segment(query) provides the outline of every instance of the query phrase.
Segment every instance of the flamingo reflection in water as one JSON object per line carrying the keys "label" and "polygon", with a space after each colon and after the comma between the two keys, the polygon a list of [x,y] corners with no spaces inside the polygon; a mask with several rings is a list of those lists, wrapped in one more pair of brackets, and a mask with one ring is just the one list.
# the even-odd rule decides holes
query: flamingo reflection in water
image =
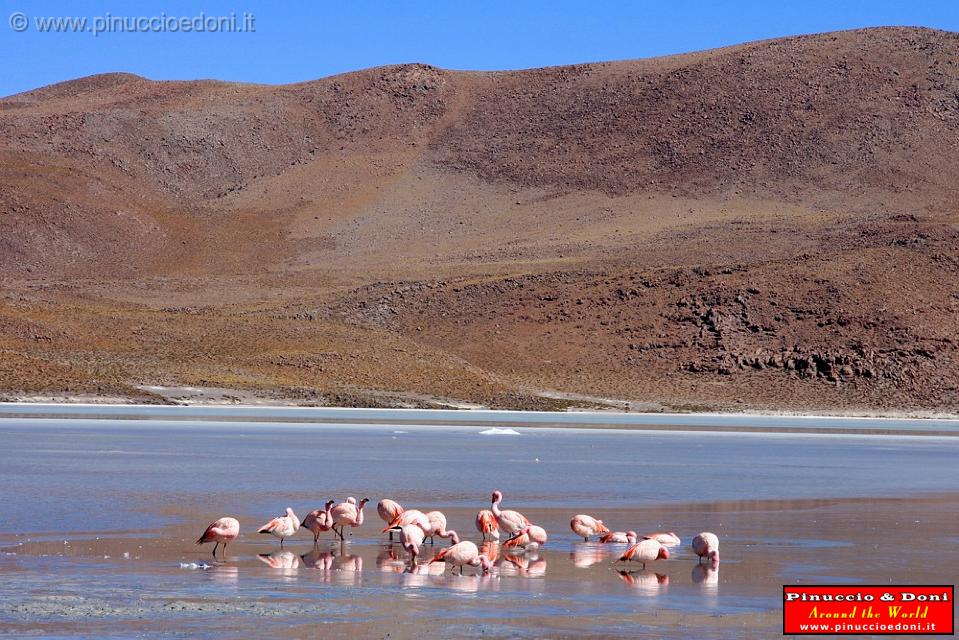
{"label": "flamingo reflection in water", "polygon": [[297,569],[300,565],[300,557],[291,551],[285,550],[278,550],[270,553],[264,553],[258,554],[258,558],[273,569],[290,570]]}
{"label": "flamingo reflection in water", "polygon": [[643,594],[652,596],[661,594],[669,584],[669,576],[664,574],[659,574],[651,570],[645,569],[637,571],[620,570],[618,573],[622,580],[628,585]]}

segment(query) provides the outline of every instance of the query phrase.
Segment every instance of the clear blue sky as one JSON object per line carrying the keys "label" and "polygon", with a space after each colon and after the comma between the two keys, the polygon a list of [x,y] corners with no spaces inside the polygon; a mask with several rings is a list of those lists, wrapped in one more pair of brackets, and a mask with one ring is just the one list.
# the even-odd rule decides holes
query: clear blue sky
{"label": "clear blue sky", "polygon": [[[302,2],[80,2],[1,0],[0,55],[5,67],[0,77],[0,96],[64,80],[101,72],[127,71],[155,79],[211,78],[268,83],[294,82],[382,64],[420,61],[452,69],[510,69],[603,60],[638,58],[690,51],[772,37],[879,25],[917,25],[959,31],[959,1],[955,0],[830,0],[715,2],[637,0],[632,2],[494,1],[311,0]],[[254,14],[254,33],[39,33],[34,20],[51,16],[106,17],[196,16],[202,11],[208,16]],[[15,31],[12,25],[16,11],[28,22],[25,31]]]}

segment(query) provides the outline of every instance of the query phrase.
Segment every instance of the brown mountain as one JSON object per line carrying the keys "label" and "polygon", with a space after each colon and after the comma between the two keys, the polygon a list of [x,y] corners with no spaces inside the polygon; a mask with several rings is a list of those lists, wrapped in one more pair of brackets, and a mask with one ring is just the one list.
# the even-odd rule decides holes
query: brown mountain
{"label": "brown mountain", "polygon": [[153,81],[117,73],[66,82],[0,100],[0,387],[10,393],[62,392],[141,395],[133,385],[184,384],[249,389],[328,402],[429,403],[436,396],[503,406],[552,406],[557,392],[627,399],[656,407],[957,410],[959,366],[955,340],[959,292],[959,34],[923,29],[887,28],[780,39],[667,58],[495,73],[453,72],[422,65],[384,67],[288,86]]}

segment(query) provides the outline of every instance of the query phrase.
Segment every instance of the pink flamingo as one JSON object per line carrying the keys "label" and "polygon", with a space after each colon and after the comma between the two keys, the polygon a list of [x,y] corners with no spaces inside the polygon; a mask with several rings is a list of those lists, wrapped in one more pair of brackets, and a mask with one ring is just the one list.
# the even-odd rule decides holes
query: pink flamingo
{"label": "pink flamingo", "polygon": [[[377,505],[377,512],[379,516],[384,522],[389,523],[400,514],[404,512],[404,508],[400,504],[393,500],[389,499],[381,499]],[[393,530],[389,529],[389,540],[393,541]]]}
{"label": "pink flamingo", "polygon": [[522,514],[513,510],[501,510],[499,505],[503,498],[502,492],[497,490],[492,493],[491,502],[491,511],[496,519],[500,528],[504,530],[512,536],[515,536],[519,530],[531,524],[530,520]]}
{"label": "pink flamingo", "polygon": [[653,532],[655,533],[646,534],[643,538],[656,540],[665,546],[677,546],[681,544],[681,539],[674,532]]}
{"label": "pink flamingo", "polygon": [[391,529],[401,528],[408,524],[414,524],[422,529],[425,535],[430,535],[432,531],[432,525],[425,513],[414,509],[409,509],[399,514],[383,528],[382,532],[386,532]]}
{"label": "pink flamingo", "polygon": [[641,562],[644,570],[647,562],[652,562],[661,559],[669,559],[669,550],[656,540],[648,539],[644,539],[633,545],[619,558],[619,561],[626,562]]}
{"label": "pink flamingo", "polygon": [[700,563],[704,557],[711,561],[712,565],[718,565],[719,561],[719,540],[715,533],[708,532],[701,532],[693,538],[691,545],[692,548],[699,558]]}
{"label": "pink flamingo", "polygon": [[482,567],[483,573],[489,573],[492,565],[488,557],[480,553],[475,543],[468,541],[463,541],[449,547],[442,549],[431,559],[430,563],[443,561],[455,567],[460,567],[460,575],[462,575],[464,566]]}
{"label": "pink flamingo", "polygon": [[430,531],[426,533],[430,539],[430,544],[434,544],[434,536],[454,540],[453,544],[460,542],[454,530],[446,531],[447,520],[445,515],[439,511],[432,511],[425,514],[430,524]]}
{"label": "pink flamingo", "polygon": [[335,502],[333,499],[327,501],[324,509],[317,509],[310,512],[303,520],[301,527],[311,531],[314,535],[314,543],[317,544],[319,535],[323,532],[328,531],[332,528],[333,521],[331,514],[331,510]]}
{"label": "pink flamingo", "polygon": [[492,540],[498,540],[500,536],[498,523],[492,511],[488,509],[484,509],[477,513],[475,522],[477,530],[482,533],[482,539],[485,540],[488,538]]}
{"label": "pink flamingo", "polygon": [[578,514],[573,517],[570,522],[570,527],[574,533],[582,537],[588,542],[590,536],[609,533],[609,529],[604,525],[603,521],[588,515],[582,514]]}
{"label": "pink flamingo", "polygon": [[291,508],[287,507],[285,516],[281,516],[273,519],[261,527],[257,532],[261,534],[269,534],[280,539],[281,547],[283,546],[283,542],[286,537],[291,537],[296,533],[301,523]]}
{"label": "pink flamingo", "polygon": [[[355,498],[349,497],[346,502],[335,505],[331,511],[332,522],[331,527],[334,532],[341,540],[345,539],[343,532],[345,526],[358,527],[362,525],[364,520],[363,509],[370,499],[366,498],[362,499],[357,506]],[[336,529],[336,525],[339,525],[339,530]]]}
{"label": "pink flamingo", "polygon": [[236,539],[239,533],[239,523],[237,519],[230,517],[221,517],[209,525],[197,541],[197,545],[214,541],[213,554],[215,558],[217,547],[222,543],[223,545],[223,554],[225,557],[225,550],[228,543]]}
{"label": "pink flamingo", "polygon": [[629,531],[625,532],[619,531],[608,533],[600,538],[600,543],[627,543],[631,545],[636,544],[637,540],[637,535],[635,531]]}
{"label": "pink flamingo", "polygon": [[407,524],[400,528],[400,545],[410,554],[409,567],[414,567],[416,563],[416,558],[419,554],[420,550],[425,538],[425,533],[420,527],[414,524]]}
{"label": "pink flamingo", "polygon": [[505,549],[522,548],[529,550],[534,550],[545,544],[548,538],[545,529],[536,525],[528,525],[517,532],[513,537],[506,541],[503,545]]}

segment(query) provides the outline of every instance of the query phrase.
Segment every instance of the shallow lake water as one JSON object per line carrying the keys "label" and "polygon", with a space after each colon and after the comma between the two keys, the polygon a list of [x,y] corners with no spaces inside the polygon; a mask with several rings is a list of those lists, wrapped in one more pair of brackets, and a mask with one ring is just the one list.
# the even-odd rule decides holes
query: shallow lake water
{"label": "shallow lake water", "polygon": [[[486,426],[419,426],[407,424],[290,424],[167,420],[3,418],[0,423],[0,481],[4,486],[0,539],[0,631],[10,634],[54,637],[109,636],[245,637],[280,631],[290,637],[354,635],[361,637],[515,637],[588,635],[592,637],[766,637],[781,635],[781,585],[793,583],[949,583],[954,580],[959,539],[959,438],[931,436],[689,432],[522,428],[485,435]],[[504,491],[503,508],[517,508],[549,531],[550,541],[536,553],[512,555],[491,545],[497,563],[491,576],[451,576],[440,563],[407,572],[403,550],[388,543],[374,508],[367,508],[366,523],[341,544],[325,533],[317,547],[305,531],[279,549],[278,540],[254,534],[257,527],[290,505],[301,516],[330,498],[390,497],[409,507],[443,510],[461,537],[480,541],[472,522],[494,488]],[[580,512],[595,514],[616,530],[675,530],[684,541],[669,560],[627,570],[614,562],[625,546],[583,542],[568,529],[569,517]],[[223,514],[240,518],[241,535],[222,561],[192,543],[208,523]],[[721,537],[722,561],[717,570],[698,564],[687,543],[699,530],[712,530]]]}

